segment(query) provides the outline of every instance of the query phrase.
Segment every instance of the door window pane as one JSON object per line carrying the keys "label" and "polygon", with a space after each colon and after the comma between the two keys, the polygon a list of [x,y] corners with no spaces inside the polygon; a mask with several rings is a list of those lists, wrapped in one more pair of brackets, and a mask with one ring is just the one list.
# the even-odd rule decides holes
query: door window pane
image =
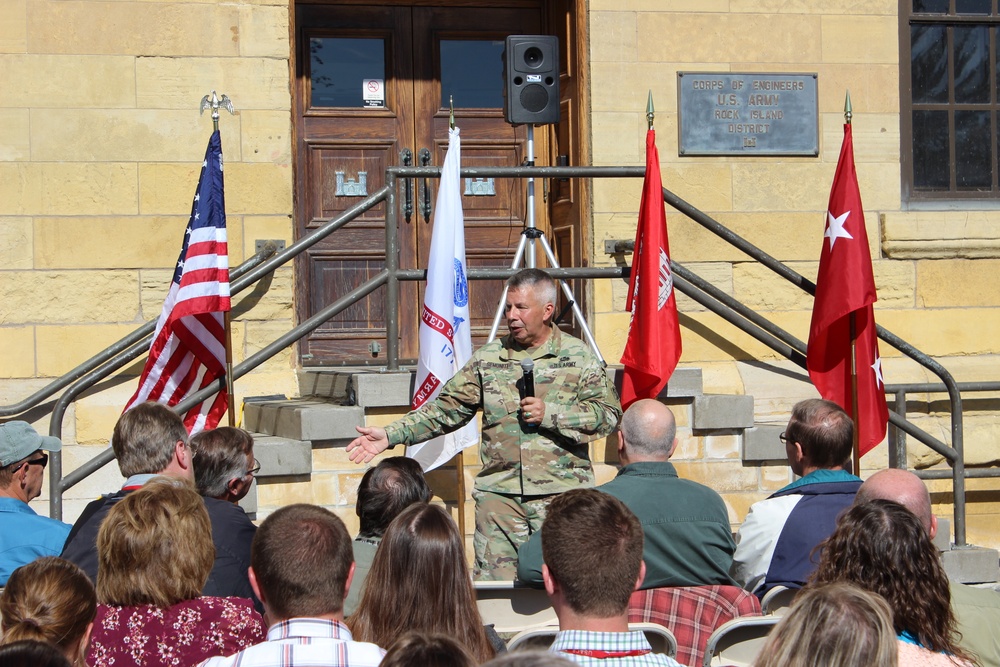
{"label": "door window pane", "polygon": [[914,0],[913,5],[913,13],[947,13],[949,2],[948,0]]}
{"label": "door window pane", "polygon": [[912,146],[914,169],[914,187],[918,189],[948,189],[950,185],[949,178],[949,161],[948,120],[946,111],[913,111],[913,141]]}
{"label": "door window pane", "polygon": [[955,111],[956,178],[958,189],[989,189],[992,184],[990,126],[990,113],[985,111]]}
{"label": "door window pane", "polygon": [[449,105],[449,96],[453,96],[455,108],[501,108],[503,104],[503,67],[502,56],[505,43],[501,40],[440,40],[441,106],[447,109]]}
{"label": "door window pane", "polygon": [[956,14],[990,15],[991,10],[991,0],[956,0]]}
{"label": "door window pane", "polygon": [[310,39],[311,107],[348,107],[385,106],[365,101],[364,80],[374,79],[381,80],[382,101],[385,101],[385,40],[378,38],[361,38],[315,37]]}
{"label": "door window pane", "polygon": [[911,77],[914,103],[948,102],[947,79],[947,42],[945,26],[933,25],[914,25],[911,29]]}
{"label": "door window pane", "polygon": [[990,93],[989,86],[989,28],[985,26],[956,26],[953,33],[954,53],[955,102],[960,103],[976,103],[989,102]]}

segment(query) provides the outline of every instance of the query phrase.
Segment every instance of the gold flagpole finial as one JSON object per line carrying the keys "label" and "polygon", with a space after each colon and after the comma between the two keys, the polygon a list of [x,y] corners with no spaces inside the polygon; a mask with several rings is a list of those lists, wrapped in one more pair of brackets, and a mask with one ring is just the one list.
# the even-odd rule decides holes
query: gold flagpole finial
{"label": "gold flagpole finial", "polygon": [[449,94],[449,128],[453,131],[455,128],[455,120],[454,111],[453,96]]}
{"label": "gold flagpole finial", "polygon": [[847,90],[845,102],[844,115],[846,124],[851,124],[853,115],[850,94],[849,90]]}
{"label": "gold flagpole finial", "polygon": [[647,104],[646,115],[648,127],[649,131],[653,129],[655,115],[653,101],[651,89],[648,94],[648,99]]}

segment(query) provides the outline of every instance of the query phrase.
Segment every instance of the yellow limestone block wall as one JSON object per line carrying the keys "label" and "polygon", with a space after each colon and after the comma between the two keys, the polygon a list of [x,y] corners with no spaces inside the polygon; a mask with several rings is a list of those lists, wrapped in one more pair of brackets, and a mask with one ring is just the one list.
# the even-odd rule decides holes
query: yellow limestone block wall
{"label": "yellow limestone block wall", "polygon": [[[255,239],[293,240],[289,8],[288,0],[178,1],[4,0],[0,5],[0,179],[0,404],[17,402],[159,314],[181,242],[212,124],[209,114],[199,115],[200,99],[214,89],[233,98],[237,115],[223,112],[220,124],[224,152],[230,267],[253,255]],[[293,326],[291,268],[277,271],[270,281],[233,299],[233,350],[237,363]],[[81,399],[62,422],[66,448],[64,470],[71,470],[106,446],[115,420],[135,387],[140,362],[104,383],[105,391]],[[297,392],[290,350],[267,363],[235,386],[238,396]],[[68,493],[65,516],[71,520],[86,501],[119,482],[113,465]],[[47,410],[28,413],[40,430],[49,430]]]}
{"label": "yellow limestone block wall", "polygon": [[[197,116],[197,103],[212,88],[233,98],[238,115],[222,114],[232,266],[252,254],[255,239],[291,239],[293,187],[289,15],[288,0],[181,1],[6,0],[0,4],[0,190],[0,403],[18,401],[158,313],[179,245],[210,127],[208,116]],[[900,205],[898,23],[895,1],[826,3],[735,0],[590,0],[588,8],[592,164],[643,164],[646,90],[652,89],[658,110],[656,123],[665,185],[791,266],[812,278],[840,139],[844,91],[850,87],[855,109],[855,149],[880,295],[878,321],[933,355],[964,363],[965,379],[995,379],[998,282],[981,279],[997,267],[1000,213],[989,211],[913,212]],[[818,72],[822,154],[817,158],[677,158],[676,71]],[[714,237],[672,212],[669,216],[673,256],[805,338],[809,303]],[[682,298],[685,353],[681,364],[703,367],[708,391],[766,394],[769,386],[751,375],[756,363],[778,364],[772,352]],[[677,457],[684,474],[721,488],[737,524],[751,501],[788,481],[784,467],[743,467],[734,435],[713,440],[692,436]],[[256,293],[236,299],[233,335],[237,362],[292,325],[293,275],[285,269]],[[67,471],[100,451],[123,404],[134,388],[135,364],[99,394],[82,398],[64,420]],[[349,519],[357,470],[343,466],[342,452],[317,450],[317,475],[307,495],[300,479],[261,485],[261,507],[305,496],[336,507]],[[601,265],[623,260],[603,253],[604,239],[633,238],[640,183],[621,180],[595,183],[592,262]],[[595,283],[593,327],[606,357],[615,361],[627,331],[623,283]],[[288,351],[236,384],[238,396],[296,392],[293,355]],[[71,519],[85,501],[117,484],[116,471],[108,469],[68,494],[66,517]],[[779,423],[799,387],[758,402],[758,420]],[[921,375],[907,361],[884,348],[888,381]],[[989,511],[997,488],[988,480],[969,502]],[[982,535],[995,539],[996,514],[984,510]],[[614,444],[595,446],[595,461],[605,461]],[[47,412],[28,415],[47,430]],[[681,421],[690,419],[686,406],[677,406]],[[979,515],[970,510],[970,538]]]}
{"label": "yellow limestone block wall", "polygon": [[[652,91],[663,185],[812,281],[815,277],[828,199],[843,135],[845,92],[852,94],[855,157],[879,296],[875,318],[883,326],[941,361],[961,381],[1000,379],[1000,342],[994,334],[1000,321],[1000,282],[993,280],[1000,256],[1000,211],[913,211],[901,201],[900,150],[899,4],[895,0],[814,2],[741,0],[593,0],[589,3],[591,144],[594,165],[644,165],[647,92]],[[677,73],[683,71],[816,73],[818,78],[820,153],[818,157],[679,157]],[[681,365],[703,368],[706,392],[754,394],[758,423],[784,424],[793,402],[816,394],[805,373],[760,343],[682,295],[678,300],[684,349]],[[811,311],[811,298],[668,206],[667,215],[672,258],[806,341]],[[631,255],[610,256],[604,252],[605,239],[634,239],[641,183],[638,179],[598,180],[593,184],[593,265],[631,263]],[[624,346],[628,329],[624,280],[594,284],[594,330],[605,356],[615,362]],[[979,544],[1000,547],[1000,481],[976,480],[969,494],[968,539]],[[992,429],[996,401],[978,400],[966,407],[966,447],[971,463],[1000,463],[1000,441]],[[948,443],[950,428],[940,417],[942,396],[911,395],[911,418]],[[881,344],[887,383],[937,380],[893,348]],[[720,488],[739,523],[750,502],[766,494],[764,485],[741,492]],[[885,444],[862,461],[864,475],[888,464]],[[788,472],[777,466],[760,466],[759,478],[780,487]],[[681,470],[701,482],[717,486],[700,461]],[[934,498],[942,515],[951,516],[950,496],[938,482]],[[920,446],[911,446],[911,464],[941,461]],[[761,367],[776,368],[785,375],[762,373]]]}

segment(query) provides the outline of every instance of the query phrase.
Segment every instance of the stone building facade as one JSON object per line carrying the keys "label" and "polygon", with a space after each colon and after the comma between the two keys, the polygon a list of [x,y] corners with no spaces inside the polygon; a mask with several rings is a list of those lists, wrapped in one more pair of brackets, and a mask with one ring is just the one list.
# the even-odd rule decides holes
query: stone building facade
{"label": "stone building facade", "polygon": [[[975,196],[955,184],[927,197],[913,168],[941,156],[914,151],[913,134],[925,109],[911,96],[912,69],[927,66],[910,11],[942,11],[935,2],[841,0],[823,3],[770,0],[577,0],[566,15],[578,42],[577,145],[585,165],[643,165],[647,92],[652,91],[664,185],[803,275],[814,278],[832,177],[841,144],[845,93],[851,90],[856,161],[879,293],[877,322],[943,363],[960,382],[1000,379],[996,332],[1000,322],[1000,215],[997,186],[997,65],[991,64],[985,135],[992,180]],[[211,120],[196,113],[201,97],[214,89],[233,98],[238,113],[221,118],[231,265],[252,256],[256,239],[295,240],[297,180],[305,172],[299,151],[297,8],[287,0],[6,0],[0,4],[0,252],[0,403],[13,404],[158,314],[187,214]],[[678,154],[677,73],[706,71],[816,73],[818,85],[819,156],[813,157],[683,157]],[[685,368],[701,368],[705,393],[753,395],[756,424],[782,424],[793,401],[814,394],[801,370],[687,298],[680,299]],[[804,340],[810,318],[811,299],[678,213],[667,210],[672,257]],[[786,467],[741,461],[742,432],[692,429],[689,400],[676,400],[683,443],[676,457],[681,474],[715,486],[728,501],[735,528],[751,503],[790,480]],[[237,361],[258,350],[300,320],[304,286],[290,267],[234,300],[234,353]],[[633,238],[641,182],[617,178],[592,183],[579,222],[580,255],[591,265],[612,266],[629,258],[606,253],[605,241]],[[263,479],[257,493],[260,512],[294,500],[333,506],[353,526],[353,493],[360,476],[337,447],[314,450],[312,476]],[[101,450],[138,373],[138,363],[76,403],[64,423],[67,471]],[[616,362],[628,331],[624,281],[594,281],[587,294],[592,327],[606,359]],[[995,465],[1000,457],[993,395],[972,395],[966,408],[966,447],[969,464]],[[237,383],[238,396],[298,395],[302,357],[291,348]],[[1000,482],[974,479],[969,484],[969,541],[999,547]],[[941,395],[911,394],[910,418],[944,441],[950,438]],[[931,381],[928,373],[883,343],[887,383]],[[86,500],[118,482],[107,469],[67,495],[66,515],[70,520]],[[453,471],[433,473],[439,496],[454,500]],[[613,446],[594,448],[603,478],[613,475]],[[949,485],[934,482],[937,510],[950,513]],[[940,457],[912,446],[910,465],[934,465]],[[867,471],[887,464],[884,444],[862,462]],[[45,407],[27,413],[42,428],[49,424]],[[953,121],[950,141],[960,147],[969,141]],[[991,9],[972,17],[993,31]],[[369,423],[391,419],[391,411],[370,411]],[[947,60],[975,58],[975,44]],[[550,3],[509,0],[513,9]],[[467,452],[467,476],[475,472],[475,452]]]}

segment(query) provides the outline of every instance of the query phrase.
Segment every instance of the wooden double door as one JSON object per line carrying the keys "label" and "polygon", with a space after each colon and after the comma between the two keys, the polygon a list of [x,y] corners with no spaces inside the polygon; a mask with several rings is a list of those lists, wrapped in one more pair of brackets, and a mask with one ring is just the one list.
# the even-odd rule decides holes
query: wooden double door
{"label": "wooden double door", "polygon": [[[514,0],[515,6],[452,6],[299,4],[296,9],[297,234],[303,234],[337,216],[384,186],[384,168],[404,163],[442,165],[448,144],[449,98],[454,99],[455,121],[462,134],[462,166],[517,166],[526,158],[527,128],[509,125],[503,118],[502,54],[506,35],[542,33],[543,3]],[[312,247],[297,266],[298,317],[303,320],[377,274],[385,265],[386,205],[384,201]],[[526,214],[526,190],[524,180],[464,180],[462,186],[468,266],[511,266]],[[324,324],[299,346],[303,366],[385,364],[385,292],[382,288]],[[426,267],[438,181],[415,179],[408,186],[401,182],[397,195],[401,268]],[[404,362],[418,355],[417,330],[423,284],[403,282],[400,299],[400,355]],[[470,305],[477,344],[487,334],[503,288],[500,281],[475,281],[470,284]],[[549,133],[535,131],[536,162],[550,164]],[[539,187],[536,205],[540,227],[547,230],[546,198]]]}

